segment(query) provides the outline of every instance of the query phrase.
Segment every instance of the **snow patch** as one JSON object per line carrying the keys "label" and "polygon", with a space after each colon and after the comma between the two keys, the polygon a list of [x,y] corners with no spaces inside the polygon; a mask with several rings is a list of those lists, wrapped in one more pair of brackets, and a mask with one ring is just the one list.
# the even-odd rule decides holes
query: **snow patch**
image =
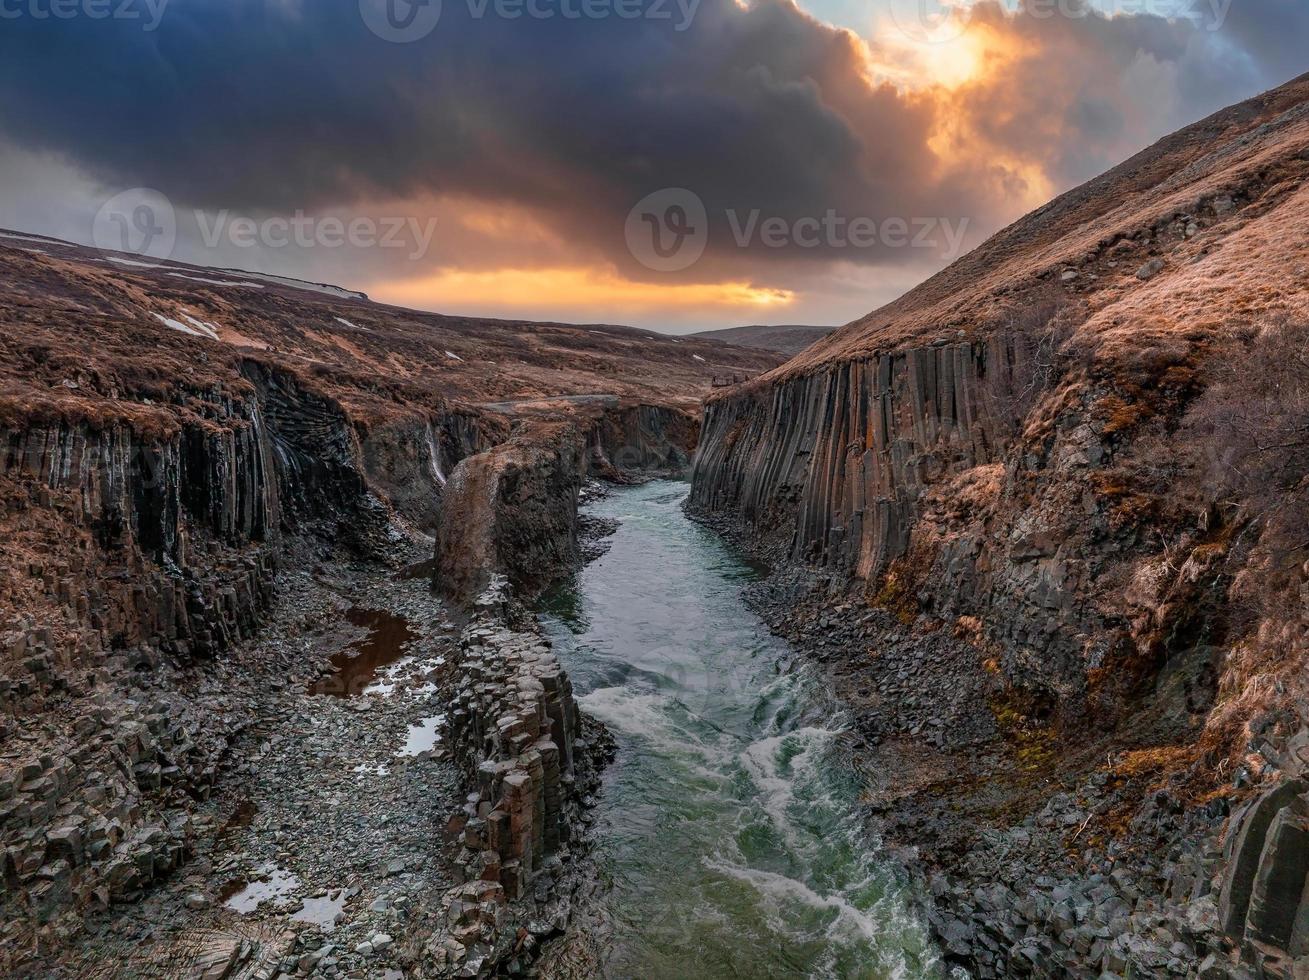
{"label": "snow patch", "polygon": [[17,241],[32,242],[42,244],[52,244],[49,239],[10,233],[0,232],[0,238]]}
{"label": "snow patch", "polygon": [[157,269],[162,267],[158,264],[148,263],[111,256],[107,256],[105,261],[125,266],[147,269]]}
{"label": "snow patch", "polygon": [[447,350],[443,353],[445,353],[447,357],[456,361],[462,361],[463,359],[456,354],[451,351]]}
{"label": "snow patch", "polygon": [[693,354],[694,359],[703,363],[705,359],[699,355]]}
{"label": "snow patch", "polygon": [[214,340],[219,340],[219,327],[213,323],[199,320],[188,313],[183,312],[183,317],[194,327],[199,330],[203,331]]}
{"label": "snow patch", "polygon": [[263,285],[250,282],[214,279],[187,275],[170,271],[169,275],[178,278],[200,283],[219,286],[232,287],[241,287],[255,289],[264,289]]}
{"label": "snow patch", "polygon": [[249,279],[270,283],[341,298],[364,300],[369,299],[364,293],[345,289],[331,284],[313,283],[297,279],[267,274],[245,272],[240,270],[223,270],[223,271]]}
{"label": "snow patch", "polygon": [[185,314],[182,314],[196,326],[193,327],[155,312],[153,315],[162,323],[170,329],[189,335],[214,340],[219,340],[216,331],[204,324]]}

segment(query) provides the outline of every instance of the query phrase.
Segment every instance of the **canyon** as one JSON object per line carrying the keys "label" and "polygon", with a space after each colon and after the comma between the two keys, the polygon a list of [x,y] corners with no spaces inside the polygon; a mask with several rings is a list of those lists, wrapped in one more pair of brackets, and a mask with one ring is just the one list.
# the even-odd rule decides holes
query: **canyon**
{"label": "canyon", "polygon": [[[584,931],[616,917],[594,855],[626,815],[606,809],[641,774],[651,730],[672,731],[704,755],[683,774],[718,820],[805,803],[830,824],[778,824],[738,836],[777,866],[715,865],[716,851],[658,893],[768,885],[830,918],[787,920],[790,975],[1298,977],[1309,962],[1309,742],[1300,492],[1309,479],[1302,411],[1309,398],[1302,351],[1309,310],[1309,76],[1195,124],[1020,220],[901,298],[794,355],[614,326],[480,320],[400,310],[338,288],[101,252],[38,236],[0,233],[0,758],[4,925],[0,972],[15,976],[596,976],[605,969]],[[572,577],[575,603],[614,619],[665,587],[664,625],[644,619],[633,648],[541,598]],[[770,942],[766,915],[731,920],[762,932],[740,950],[713,934],[701,950],[728,972]],[[654,976],[690,969],[613,928],[621,962]],[[838,920],[858,941],[814,941]],[[658,766],[686,761],[664,745]],[[619,857],[660,865],[637,847]]]}
{"label": "canyon", "polygon": [[976,976],[1298,976],[1305,966],[1303,852],[1297,850],[1306,719],[1302,600],[1305,569],[1282,538],[1280,508],[1297,506],[1298,456],[1277,474],[1276,498],[1239,475],[1266,451],[1295,454],[1297,443],[1245,426],[1269,401],[1294,416],[1299,383],[1267,364],[1296,357],[1309,319],[1309,102],[1305,77],[1173,135],[1097,179],[1045,205],[898,300],[822,340],[773,372],[710,398],[692,478],[691,508],[778,569],[756,600],[773,627],[827,663],[844,701],[857,707],[873,825],[920,869],[933,927],[949,960]]}
{"label": "canyon", "polygon": [[[383,307],[347,291],[107,254],[47,239],[1,236],[0,526],[3,530],[3,806],[5,975],[115,975],[124,962],[140,975],[261,976],[280,969],[346,974],[423,963],[453,976],[531,959],[519,930],[546,937],[565,923],[573,863],[559,858],[586,849],[580,800],[593,790],[606,738],[588,729],[520,602],[581,561],[576,500],[586,481],[680,471],[696,445],[699,402],[716,374],[754,375],[781,362],[775,355],[618,327],[471,321]],[[333,928],[347,903],[354,911],[332,954],[313,909]],[[408,727],[415,752],[377,752]],[[373,672],[353,667],[368,646],[379,647]],[[306,915],[303,939],[278,924]]]}

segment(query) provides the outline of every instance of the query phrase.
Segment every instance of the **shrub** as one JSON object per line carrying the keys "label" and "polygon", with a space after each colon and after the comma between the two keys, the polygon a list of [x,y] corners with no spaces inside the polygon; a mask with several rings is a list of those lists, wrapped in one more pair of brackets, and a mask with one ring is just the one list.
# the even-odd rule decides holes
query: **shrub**
{"label": "shrub", "polygon": [[1262,542],[1278,566],[1300,565],[1309,553],[1309,349],[1309,324],[1281,319],[1247,335],[1243,352],[1226,360],[1215,373],[1211,385],[1193,408],[1190,422],[1200,436],[1203,465],[1220,501],[1231,504],[1262,526]]}

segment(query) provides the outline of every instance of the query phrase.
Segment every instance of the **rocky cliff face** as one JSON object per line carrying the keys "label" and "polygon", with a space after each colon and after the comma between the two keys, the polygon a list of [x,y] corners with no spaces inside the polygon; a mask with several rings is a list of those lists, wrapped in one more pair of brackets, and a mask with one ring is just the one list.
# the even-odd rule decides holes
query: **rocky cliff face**
{"label": "rocky cliff face", "polygon": [[569,679],[504,579],[498,575],[473,604],[473,618],[461,637],[461,682],[451,704],[451,747],[469,790],[466,803],[455,820],[462,842],[459,865],[464,881],[447,896],[444,920],[427,943],[429,960],[446,975],[471,975],[496,965],[522,970],[540,938],[565,927],[578,876],[562,860],[584,848],[583,797],[597,788],[601,757],[598,726],[584,719],[574,700]]}
{"label": "rocky cliff face", "polygon": [[[115,703],[116,678],[138,671],[148,680],[163,656],[178,664],[216,655],[256,633],[272,600],[284,545],[291,535],[339,542],[363,556],[380,554],[392,539],[392,504],[368,472],[418,470],[396,510],[428,493],[427,522],[432,520],[442,472],[485,438],[465,415],[425,418],[404,429],[361,437],[342,408],[287,374],[251,360],[242,367],[249,386],[243,398],[205,398],[161,427],[122,421],[54,420],[0,430],[0,520],[9,557],[0,586],[6,617],[0,624],[4,677],[0,684],[8,734],[25,728],[51,750],[0,783],[0,832],[5,850],[5,909],[11,923],[46,922],[68,909],[135,897],[153,878],[168,873],[184,855],[185,824],[169,824],[161,816],[180,797],[202,798],[211,789],[221,748],[196,749],[206,725],[159,703],[107,714],[76,704]],[[126,775],[106,790],[104,771]]]}
{"label": "rocky cliff face", "polygon": [[997,338],[985,343],[947,343],[844,363],[829,371],[784,380],[774,387],[718,400],[707,405],[704,443],[694,462],[692,506],[708,512],[730,511],[766,537],[782,530],[785,557],[822,566],[841,577],[868,581],[884,572],[890,561],[905,554],[921,496],[928,487],[1000,458],[1017,431],[1020,389],[1034,383],[1021,349],[1011,338]]}
{"label": "rocky cliff face", "polygon": [[[1204,477],[1213,446],[1196,435],[1196,399],[1267,323],[1309,320],[1306,293],[1284,271],[1309,261],[1298,232],[1309,214],[1309,82],[1301,80],[1182,132],[1017,223],[926,284],[821,342],[775,372],[710,399],[693,472],[692,507],[773,559],[778,570],[773,625],[805,641],[830,668],[872,739],[870,771],[895,771],[903,784],[879,809],[891,838],[915,846],[937,870],[935,925],[949,956],[986,976],[1140,970],[1191,976],[1208,956],[1206,976],[1227,976],[1215,902],[1225,864],[1217,843],[1228,807],[1281,777],[1279,745],[1306,720],[1304,690],[1285,669],[1300,662],[1283,613],[1252,628],[1236,596],[1268,567],[1252,558],[1265,531],[1257,508],[1220,495]],[[1298,825],[1288,815],[1279,826],[1278,847],[1293,848]],[[1062,919],[1059,905],[1093,894],[1086,913]],[[980,895],[999,882],[1023,903]],[[1272,921],[1257,904],[1238,901],[1239,914]],[[1170,856],[1162,867],[1140,854],[1162,846]],[[1265,590],[1288,588],[1270,576]]]}
{"label": "rocky cliff face", "polygon": [[695,444],[698,426],[693,416],[674,408],[640,405],[607,408],[577,417],[535,419],[522,422],[506,442],[463,460],[455,469],[443,493],[443,517],[437,537],[434,583],[443,596],[465,603],[480,595],[495,575],[506,575],[516,590],[527,596],[578,562],[577,505],[581,485],[589,475],[621,480],[637,474],[681,472]]}

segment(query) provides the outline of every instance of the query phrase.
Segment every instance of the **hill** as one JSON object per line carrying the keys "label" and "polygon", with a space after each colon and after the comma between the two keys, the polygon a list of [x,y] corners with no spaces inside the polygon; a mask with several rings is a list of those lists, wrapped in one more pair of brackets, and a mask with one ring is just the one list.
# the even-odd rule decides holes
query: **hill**
{"label": "hill", "polygon": [[[1187,127],[1026,216],[906,295],[833,333],[767,375],[711,397],[693,478],[692,505],[770,559],[776,569],[769,622],[813,651],[850,707],[866,743],[859,766],[870,775],[865,795],[889,839],[918,849],[933,872],[934,926],[945,949],[978,976],[1156,973],[1174,955],[1178,974],[1230,976],[1224,951],[1237,946],[1273,976],[1304,950],[1270,910],[1301,910],[1302,875],[1279,891],[1271,870],[1289,860],[1263,823],[1297,794],[1309,734],[1303,525],[1309,517],[1309,357],[1309,75]],[[1052,909],[1091,892],[1114,908],[1146,898],[1159,910],[1153,924],[1107,913],[1073,929]]]}
{"label": "hill", "polygon": [[835,330],[831,327],[794,325],[754,325],[699,332],[692,336],[750,348],[763,349],[780,353],[792,357]]}

